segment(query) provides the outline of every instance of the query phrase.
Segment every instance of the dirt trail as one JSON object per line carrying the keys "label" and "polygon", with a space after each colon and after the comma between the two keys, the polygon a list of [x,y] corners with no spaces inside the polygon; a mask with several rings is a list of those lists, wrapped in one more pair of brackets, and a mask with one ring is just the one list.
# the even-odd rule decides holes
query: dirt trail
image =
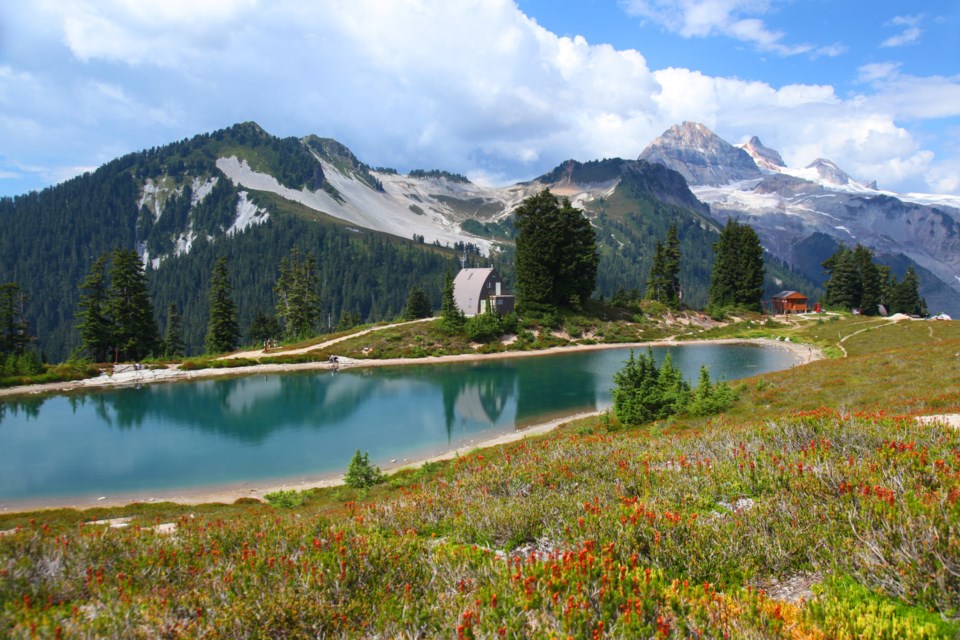
{"label": "dirt trail", "polygon": [[242,358],[258,359],[265,356],[290,355],[295,355],[323,349],[338,343],[368,334],[374,332],[411,324],[426,322],[435,318],[426,318],[412,321],[397,323],[369,328],[358,332],[336,338],[320,343],[296,349],[280,349],[268,352],[263,349],[239,352],[220,357],[219,360],[226,360]]}

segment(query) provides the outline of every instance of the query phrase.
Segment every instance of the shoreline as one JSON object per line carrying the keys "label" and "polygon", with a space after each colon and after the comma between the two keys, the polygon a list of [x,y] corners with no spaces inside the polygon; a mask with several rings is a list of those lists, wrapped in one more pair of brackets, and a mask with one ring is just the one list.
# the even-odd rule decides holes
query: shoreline
{"label": "shoreline", "polygon": [[727,338],[699,340],[664,340],[624,343],[558,346],[534,351],[510,351],[487,354],[472,353],[414,358],[367,359],[349,359],[342,356],[338,364],[320,361],[301,363],[275,364],[261,364],[231,368],[200,369],[187,371],[177,368],[132,370],[74,381],[18,386],[0,389],[0,398],[63,393],[169,382],[190,381],[236,376],[285,373],[305,371],[324,371],[371,367],[425,365],[543,356],[582,351],[704,344],[750,344],[784,349],[793,353],[798,359],[797,365],[807,364],[825,357],[820,349],[807,344],[779,341],[767,338]]}
{"label": "shoreline", "polygon": [[[109,496],[29,498],[0,501],[0,514],[7,514],[66,508],[80,510],[169,502],[185,505],[213,503],[231,503],[240,498],[250,497],[262,500],[266,494],[282,490],[305,490],[315,488],[328,488],[343,485],[342,472],[286,478],[272,478],[219,485],[153,490],[131,491]],[[412,359],[356,360],[339,364],[340,369],[386,366],[467,362],[548,355],[564,352],[704,344],[752,344],[783,349],[791,352],[797,360],[796,366],[808,364],[823,357],[822,351],[809,345],[758,338],[754,339],[670,340],[637,343],[582,345],[558,347],[536,351],[508,352],[489,354],[464,354]],[[314,363],[254,365],[237,369],[209,369],[178,373],[193,374],[170,377],[153,377],[149,380],[125,378],[116,379],[129,374],[104,375],[91,380],[108,379],[96,384],[56,383],[61,389],[32,390],[28,394],[115,388],[150,383],[215,378],[227,375],[247,375],[332,369],[334,365],[324,362]],[[528,437],[547,433],[568,422],[603,414],[603,409],[555,418],[432,455],[382,466],[387,475],[406,469],[415,469],[426,463],[452,459],[474,450],[500,446]],[[130,374],[149,374],[150,370],[130,372]]]}

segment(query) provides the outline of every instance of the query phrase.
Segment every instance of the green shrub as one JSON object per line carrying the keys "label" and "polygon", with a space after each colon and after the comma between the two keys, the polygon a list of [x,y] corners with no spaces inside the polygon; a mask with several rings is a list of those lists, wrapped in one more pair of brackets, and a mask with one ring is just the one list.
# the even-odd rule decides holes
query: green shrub
{"label": "green shrub", "polygon": [[361,453],[358,448],[350,463],[344,478],[345,483],[352,488],[359,489],[370,487],[381,483],[385,480],[385,476],[379,466],[372,464],[369,460],[368,452]]}
{"label": "green shrub", "polygon": [[465,325],[464,330],[469,340],[476,342],[489,342],[503,335],[504,331],[500,319],[496,314],[488,313],[483,313],[467,319]]}
{"label": "green shrub", "polygon": [[266,494],[264,498],[271,506],[279,508],[293,508],[301,506],[304,501],[304,497],[302,493],[295,490],[282,490]]}

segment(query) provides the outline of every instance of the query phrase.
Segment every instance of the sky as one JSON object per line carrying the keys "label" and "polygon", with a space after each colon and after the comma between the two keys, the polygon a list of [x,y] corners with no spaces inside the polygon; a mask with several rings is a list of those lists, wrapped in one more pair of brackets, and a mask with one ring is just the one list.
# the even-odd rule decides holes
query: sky
{"label": "sky", "polygon": [[960,0],[283,0],[33,0],[0,6],[0,197],[51,186],[122,155],[253,120],[278,137],[314,135],[340,140],[368,165],[400,170],[441,169],[461,173],[480,184],[503,185],[540,176],[567,159],[636,158],[655,137],[682,121],[701,122],[735,145],[757,134],[765,145],[780,151],[788,166],[805,166],[819,157],[831,159],[855,178],[894,191],[960,194]]}

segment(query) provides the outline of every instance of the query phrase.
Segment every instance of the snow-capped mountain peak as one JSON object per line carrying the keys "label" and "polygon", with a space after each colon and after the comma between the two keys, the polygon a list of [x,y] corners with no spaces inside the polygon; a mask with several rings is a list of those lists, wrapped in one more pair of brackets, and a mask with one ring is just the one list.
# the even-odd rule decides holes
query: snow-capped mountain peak
{"label": "snow-capped mountain peak", "polygon": [[750,155],[759,167],[775,171],[786,166],[779,152],[773,149],[764,146],[757,136],[752,136],[749,141],[740,147]]}

